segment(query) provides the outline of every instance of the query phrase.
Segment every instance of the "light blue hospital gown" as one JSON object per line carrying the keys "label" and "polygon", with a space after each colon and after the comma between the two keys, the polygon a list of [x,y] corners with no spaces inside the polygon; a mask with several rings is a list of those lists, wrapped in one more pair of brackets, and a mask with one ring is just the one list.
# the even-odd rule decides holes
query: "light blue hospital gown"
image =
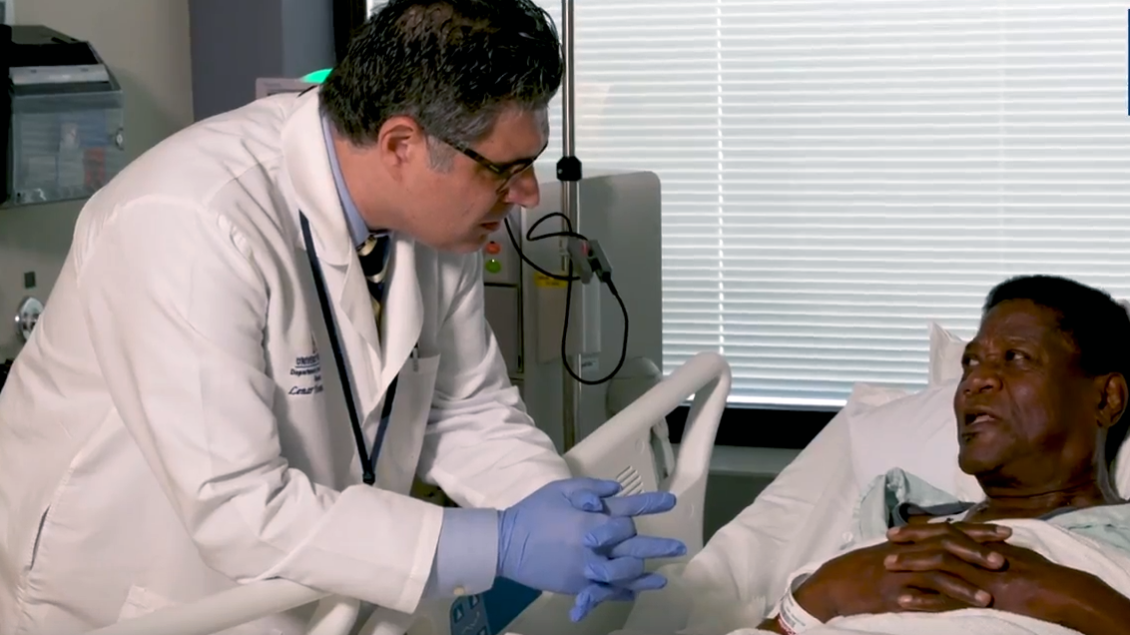
{"label": "light blue hospital gown", "polygon": [[[960,501],[952,495],[901,469],[895,468],[874,480],[866,490],[853,516],[851,538],[841,546],[845,550],[862,543],[871,542],[885,535],[891,527],[905,524],[901,510],[907,504],[934,511],[940,511],[942,515],[961,513],[974,503]],[[1049,523],[1095,539],[1130,552],[1130,503],[1073,510],[1067,509],[1042,517]]]}

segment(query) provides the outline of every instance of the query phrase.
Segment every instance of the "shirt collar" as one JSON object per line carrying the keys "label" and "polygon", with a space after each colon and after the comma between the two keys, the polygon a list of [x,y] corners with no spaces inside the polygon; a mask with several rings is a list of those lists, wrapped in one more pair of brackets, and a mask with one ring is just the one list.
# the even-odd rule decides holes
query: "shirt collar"
{"label": "shirt collar", "polygon": [[333,141],[330,122],[328,118],[322,116],[322,128],[332,173],[338,195],[354,245],[359,248],[367,240],[370,235],[387,235],[387,230],[373,231],[368,228],[346,187]]}

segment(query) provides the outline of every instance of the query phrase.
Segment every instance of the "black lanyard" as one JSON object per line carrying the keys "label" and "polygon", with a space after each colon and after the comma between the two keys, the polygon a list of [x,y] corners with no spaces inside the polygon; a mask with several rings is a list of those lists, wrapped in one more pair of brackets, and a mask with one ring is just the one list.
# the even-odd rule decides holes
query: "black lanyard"
{"label": "black lanyard", "polygon": [[392,380],[385,396],[381,417],[372,453],[368,453],[353,394],[352,384],[339,339],[332,307],[329,300],[320,264],[315,249],[307,218],[300,211],[300,221],[307,253],[319,298],[321,309],[333,351],[361,465],[364,483],[372,486],[375,482],[375,465],[386,435],[397,386],[399,373]]}

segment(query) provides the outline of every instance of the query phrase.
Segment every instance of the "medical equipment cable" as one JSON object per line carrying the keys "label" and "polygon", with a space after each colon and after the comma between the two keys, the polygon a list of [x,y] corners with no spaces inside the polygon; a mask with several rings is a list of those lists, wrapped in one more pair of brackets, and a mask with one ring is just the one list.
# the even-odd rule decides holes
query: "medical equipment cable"
{"label": "medical equipment cable", "polygon": [[[624,333],[620,358],[615,368],[604,378],[597,380],[588,380],[581,378],[577,372],[569,366],[566,353],[566,346],[571,310],[572,283],[580,278],[573,276],[573,263],[570,259],[568,276],[557,276],[567,282],[565,317],[561,346],[562,363],[566,370],[573,379],[584,385],[598,385],[608,382],[619,372],[626,360],[629,330],[629,315],[624,302],[612,280],[611,271],[601,271],[597,276],[598,280],[607,285],[610,292],[619,304],[624,318]],[[533,241],[559,237],[573,238],[587,242],[588,238],[573,231],[568,217],[560,213],[552,213],[543,217],[533,224],[527,234],[527,239]],[[556,216],[560,216],[567,227],[567,231],[547,233],[534,237],[533,233],[539,225],[547,219]]]}
{"label": "medical equipment cable", "polygon": [[[580,277],[566,276],[552,273],[543,268],[528,258],[521,249],[513,233],[509,222],[509,218],[505,218],[504,223],[509,237],[512,244],[522,260],[538,272],[550,278],[563,281],[572,280],[580,280]],[[553,216],[560,216],[564,218],[564,215],[556,212],[545,216],[536,223],[527,233],[526,240],[532,240],[529,234],[544,220]]]}
{"label": "medical equipment cable", "polygon": [[[614,282],[610,271],[602,271],[597,276],[598,280],[607,286],[609,291],[619,304],[623,316],[624,328],[620,357],[614,369],[606,376],[597,380],[590,380],[580,377],[578,372],[569,365],[567,353],[567,340],[570,322],[572,287],[575,281],[580,281],[581,277],[573,275],[573,263],[570,257],[568,274],[563,276],[549,272],[534,262],[525,255],[518,243],[507,218],[503,220],[512,244],[522,260],[540,273],[552,279],[566,282],[566,296],[565,313],[560,351],[564,368],[573,379],[582,384],[592,386],[604,384],[613,379],[625,364],[630,330],[629,312]],[[533,242],[547,239],[564,237],[589,242],[588,237],[572,231],[572,224],[567,216],[559,212],[554,212],[544,216],[534,223],[526,233],[526,240]],[[544,221],[556,217],[561,218],[568,231],[553,232],[534,236],[534,232]]]}

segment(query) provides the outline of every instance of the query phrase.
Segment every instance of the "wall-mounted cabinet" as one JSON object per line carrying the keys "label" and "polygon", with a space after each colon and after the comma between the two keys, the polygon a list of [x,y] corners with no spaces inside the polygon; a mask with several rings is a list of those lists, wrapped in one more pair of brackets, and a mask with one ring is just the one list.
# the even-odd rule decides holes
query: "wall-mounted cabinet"
{"label": "wall-mounted cabinet", "polygon": [[17,25],[12,28],[8,59],[10,84],[7,107],[9,115],[8,163],[5,170],[4,207],[88,198],[126,166],[124,106],[122,90],[117,80],[90,44],[46,27]]}

